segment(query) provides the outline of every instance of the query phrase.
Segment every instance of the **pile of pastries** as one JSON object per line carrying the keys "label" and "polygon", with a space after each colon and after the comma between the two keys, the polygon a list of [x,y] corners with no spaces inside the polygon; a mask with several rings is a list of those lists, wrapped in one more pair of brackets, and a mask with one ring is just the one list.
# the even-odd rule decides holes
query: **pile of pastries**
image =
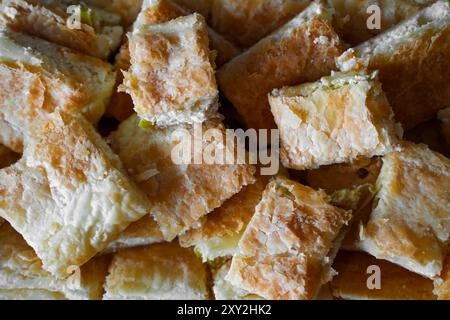
{"label": "pile of pastries", "polygon": [[[450,2],[446,0],[0,0],[0,299],[450,299],[450,18]],[[271,175],[264,174],[261,162],[212,163],[198,162],[207,148],[234,154],[234,145],[224,143],[228,129],[255,129],[259,132],[278,132],[280,145],[258,145],[279,154],[280,169]],[[200,140],[200,150],[194,148],[184,163],[174,162],[173,151],[187,135]],[[216,134],[196,136],[197,128]],[[374,18],[380,20],[376,29],[370,26]]]}

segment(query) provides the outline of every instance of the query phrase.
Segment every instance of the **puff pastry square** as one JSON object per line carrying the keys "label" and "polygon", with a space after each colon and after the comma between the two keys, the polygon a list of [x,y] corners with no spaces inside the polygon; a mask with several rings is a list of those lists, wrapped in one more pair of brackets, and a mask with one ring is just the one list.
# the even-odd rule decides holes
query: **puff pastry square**
{"label": "puff pastry square", "polygon": [[316,168],[320,166],[353,161],[360,157],[371,157],[385,154],[395,149],[398,144],[396,132],[397,128],[393,120],[394,115],[388,101],[381,88],[381,84],[377,81],[376,73],[368,74],[349,74],[335,73],[330,76],[322,78],[319,82],[304,84],[299,86],[273,90],[269,98],[272,112],[280,131],[281,147],[281,159],[285,167],[301,170]]}
{"label": "puff pastry square", "polygon": [[[119,25],[120,21],[120,17],[111,13],[105,12],[94,7],[80,6],[80,25],[72,27],[67,23],[71,16],[68,11],[69,5],[58,0],[47,0],[43,1],[35,0],[10,0],[5,2],[4,6],[0,15],[0,23],[18,32],[23,32],[72,49],[77,50],[85,54],[95,56],[104,59],[108,58],[112,52],[116,50],[120,45],[123,32],[123,28]],[[76,17],[76,12],[73,17]]]}
{"label": "puff pastry square", "polygon": [[101,299],[103,294],[103,284],[106,276],[109,263],[109,256],[97,257],[92,259],[80,268],[74,266],[65,274],[66,278],[62,279],[57,278],[44,269],[41,261],[33,250],[25,241],[20,234],[15,231],[7,222],[0,227],[0,297],[11,299]]}
{"label": "puff pastry square", "polygon": [[218,107],[218,92],[214,74],[214,70],[210,62],[209,53],[208,36],[205,22],[203,17],[197,14],[176,18],[166,23],[154,25],[146,25],[134,30],[129,39],[131,60],[131,67],[129,72],[124,72],[124,83],[118,89],[128,93],[133,97],[134,108],[141,118],[159,126],[165,126],[183,123],[191,123],[202,122],[211,117],[215,117]]}
{"label": "puff pastry square", "polygon": [[[149,212],[159,226],[165,239],[169,241],[193,227],[198,220],[221,205],[225,201],[240,191],[242,187],[254,182],[253,174],[255,168],[249,165],[238,165],[194,164],[195,157],[202,156],[204,150],[209,147],[220,146],[222,142],[209,139],[198,132],[210,129],[215,130],[225,142],[225,127],[218,121],[207,122],[202,125],[163,128],[151,127],[144,130],[138,126],[139,121],[138,116],[134,115],[122,123],[117,131],[112,134],[110,138],[113,150],[117,152],[127,170],[150,200],[151,206]],[[179,165],[174,162],[172,156],[174,148],[179,148],[189,135],[191,142],[204,140],[204,149],[195,151],[191,155],[190,164]],[[135,223],[132,227],[135,231],[142,228],[141,232],[145,232],[144,224],[153,226],[146,218]],[[148,230],[150,237],[154,237],[155,231],[153,227]],[[121,236],[129,237],[128,230]]]}
{"label": "puff pastry square", "polygon": [[276,127],[270,109],[267,96],[274,88],[312,81],[329,74],[331,70],[335,70],[335,58],[342,53],[341,44],[339,38],[331,26],[331,14],[323,4],[314,2],[306,9],[274,33],[263,39],[239,56],[220,68],[217,74],[219,86],[222,92],[231,102],[241,116],[247,127],[258,129],[270,129]]}
{"label": "puff pastry square", "polygon": [[3,29],[0,33],[0,99],[0,135],[1,143],[17,152],[21,152],[23,147],[23,138],[36,118],[49,112],[59,109],[74,113],[82,113],[90,122],[97,122],[103,114],[112,92],[115,80],[115,75],[112,66],[100,60],[37,38]]}
{"label": "puff pastry square", "polygon": [[44,120],[37,123],[29,139],[22,159],[13,166],[0,170],[0,216],[9,222],[25,239],[36,252],[43,263],[43,268],[58,277],[64,277],[68,267],[83,265],[98,252],[102,250],[113,240],[131,223],[148,214],[150,206],[146,197],[123,171],[119,159],[96,132],[91,124],[81,117],[76,117],[64,112],[54,112]]}
{"label": "puff pastry square", "polygon": [[337,63],[341,71],[357,70],[361,69],[378,70],[380,80],[394,111],[397,120],[401,122],[405,129],[409,129],[424,121],[429,120],[439,110],[450,105],[450,66],[448,62],[450,58],[450,4],[446,1],[437,1],[436,3],[422,10],[409,19],[375,38],[369,40],[354,48],[348,50],[337,59]]}
{"label": "puff pastry square", "polygon": [[255,183],[245,187],[237,194],[222,204],[222,206],[216,209],[204,218],[199,227],[194,228],[179,236],[180,244],[185,247],[194,246],[196,252],[200,254],[204,262],[213,260],[219,257],[231,256],[236,252],[239,241],[246,227],[254,213],[255,207],[259,202],[263,192],[267,183],[267,179],[263,177],[257,177]]}
{"label": "puff pastry square", "polygon": [[332,276],[330,268],[340,242],[345,233],[345,227],[352,216],[349,212],[335,207],[329,204],[329,198],[325,193],[283,178],[277,178],[268,185],[257,208],[239,243],[239,252],[233,256],[230,270],[225,279],[235,286],[268,299],[312,299],[316,297],[322,284],[328,282]]}
{"label": "puff pastry square", "polygon": [[232,40],[241,47],[248,48],[264,37],[280,27],[306,8],[310,4],[311,0],[254,0],[250,1],[234,0],[214,0],[212,3],[210,18],[212,27],[219,32]]}
{"label": "puff pastry square", "polygon": [[[357,252],[340,251],[335,260],[333,266],[337,273],[330,283],[330,287],[333,295],[338,298],[348,300],[435,300],[436,296],[433,293],[433,282],[430,280],[386,261],[377,259],[365,253]],[[375,271],[380,273],[381,280],[379,289],[368,289],[368,278],[375,272],[368,267],[372,266],[380,268]]]}
{"label": "puff pastry square", "polygon": [[385,259],[426,277],[433,278],[440,274],[446,254],[446,247],[449,243],[450,225],[450,160],[439,154],[429,150],[427,146],[414,144],[405,142],[400,152],[394,152],[387,155],[383,158],[383,165],[377,183],[379,189],[375,201],[376,205],[368,223],[361,235],[361,248],[379,259]]}
{"label": "puff pastry square", "polygon": [[137,248],[131,248],[120,251],[114,255],[105,284],[105,292],[104,299],[111,300],[178,300],[203,300],[208,298],[207,280],[205,267],[191,249],[182,248],[176,243],[166,243]]}

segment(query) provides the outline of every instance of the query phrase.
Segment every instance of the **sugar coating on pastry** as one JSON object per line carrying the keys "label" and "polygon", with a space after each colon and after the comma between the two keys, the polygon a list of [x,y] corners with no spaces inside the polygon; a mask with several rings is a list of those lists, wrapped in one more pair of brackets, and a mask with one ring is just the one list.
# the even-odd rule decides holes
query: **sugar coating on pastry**
{"label": "sugar coating on pastry", "polygon": [[212,2],[210,17],[212,27],[219,32],[232,40],[241,47],[246,48],[251,46],[261,39],[277,29],[294,17],[310,4],[311,0],[255,0],[251,1],[233,0],[216,0]]}
{"label": "sugar coating on pastry", "polygon": [[397,131],[400,131],[393,120],[394,115],[375,73],[367,74],[363,73],[355,74],[334,73],[330,76],[324,77],[317,82],[274,90],[269,97],[272,112],[280,132],[281,148],[281,160],[285,167],[301,170],[317,168],[322,165],[350,162],[360,157],[369,157],[383,155],[395,149],[398,144]]}
{"label": "sugar coating on pastry", "polygon": [[[17,152],[21,152],[23,147],[23,140],[36,118],[58,109],[73,113],[81,113],[91,122],[97,122],[103,114],[113,89],[115,76],[112,66],[100,60],[37,38],[3,29],[0,33],[0,96],[2,103],[2,108],[0,108],[0,135],[1,143]],[[17,107],[21,105],[20,112]]]}
{"label": "sugar coating on pastry", "polygon": [[401,122],[405,129],[409,129],[424,121],[431,119],[436,112],[450,104],[450,66],[447,62],[450,58],[450,4],[446,1],[438,1],[432,5],[422,10],[412,17],[376,37],[369,40],[354,48],[348,50],[336,60],[338,66],[341,71],[368,69],[369,71],[378,70],[380,80],[394,111],[397,120]]}
{"label": "sugar coating on pastry", "polygon": [[0,23],[16,31],[26,33],[46,40],[99,58],[106,59],[119,47],[123,33],[123,28],[119,25],[120,21],[120,16],[92,7],[87,7],[84,5],[79,7],[79,25],[70,25],[70,19],[76,19],[78,14],[76,10],[71,14],[68,3],[55,0],[47,0],[43,1],[33,0],[8,0],[5,4],[0,15]]}
{"label": "sugar coating on pastry", "polygon": [[267,183],[267,179],[263,177],[256,177],[256,182],[243,188],[240,192],[224,202],[221,206],[210,213],[200,222],[200,226],[194,228],[179,236],[180,244],[185,247],[194,246],[196,252],[200,254],[204,262],[213,260],[219,257],[231,256],[236,253],[239,241],[254,212],[256,206],[259,202],[263,192]]}
{"label": "sugar coating on pastry", "polygon": [[[231,146],[225,145],[225,127],[218,121],[211,121],[194,126],[188,125],[164,128],[152,127],[143,129],[138,126],[139,121],[138,116],[134,115],[122,123],[117,130],[110,137],[112,148],[118,154],[129,173],[150,200],[151,206],[149,212],[159,226],[165,239],[169,241],[193,227],[200,219],[237,193],[245,186],[254,182],[254,167],[244,164],[208,164],[204,163],[207,148],[218,148],[223,145],[224,154],[229,152]],[[173,154],[187,145],[188,141],[198,143],[204,142],[203,146],[191,153],[184,165],[174,161]],[[201,133],[210,129],[218,134],[217,140],[211,139]],[[137,229],[142,228],[146,220],[135,222],[133,228]],[[203,157],[202,164],[194,164],[197,157]],[[151,228],[148,233],[153,237],[155,229]]]}
{"label": "sugar coating on pastry", "polygon": [[448,145],[450,146],[450,108],[448,108],[441,110],[438,114],[439,119],[441,122],[441,126],[442,134],[446,140]]}
{"label": "sugar coating on pastry", "polygon": [[210,62],[208,36],[205,22],[203,17],[197,14],[192,14],[162,24],[152,25],[146,25],[134,30],[129,39],[131,62],[130,72],[124,72],[124,83],[118,89],[128,93],[133,97],[134,108],[141,118],[159,126],[165,126],[183,123],[197,123],[216,116],[218,105],[218,92],[213,68]]}
{"label": "sugar coating on pastry", "polygon": [[0,216],[9,222],[25,239],[36,252],[46,270],[59,277],[64,277],[68,267],[83,265],[98,252],[102,250],[130,224],[149,213],[149,201],[123,170],[119,159],[95,130],[84,118],[61,112],[54,112],[45,119],[37,122],[34,126],[32,135],[28,138],[23,158],[12,166],[0,170]]}
{"label": "sugar coating on pastry", "polygon": [[131,248],[120,251],[114,255],[105,284],[105,292],[104,299],[111,300],[178,300],[203,300],[208,298],[207,279],[205,267],[191,249],[182,248],[176,243],[166,243],[137,248]]}
{"label": "sugar coating on pastry", "polygon": [[[356,45],[373,37],[378,34],[382,33],[406,19],[412,16],[422,9],[437,1],[435,0],[398,0],[394,1],[388,0],[331,0],[329,2],[335,11],[334,24],[339,35],[348,43],[352,45]],[[373,23],[377,21],[375,19],[377,10],[372,8],[380,8],[380,25],[370,29],[369,28],[368,22]],[[373,10],[368,12],[369,8]],[[373,18],[368,20],[369,16]]]}
{"label": "sugar coating on pastry", "polygon": [[351,217],[350,212],[340,209],[329,204],[329,198],[325,193],[283,178],[278,178],[269,183],[258,206],[239,243],[239,251],[233,257],[230,270],[225,279],[235,286],[268,299],[314,299],[322,285],[330,280],[332,276],[331,265],[343,236],[345,228]]}
{"label": "sugar coating on pastry", "polygon": [[212,289],[216,300],[259,300],[263,299],[263,298],[232,285],[232,284],[225,279],[225,278],[229,271],[231,264],[231,260],[228,260],[221,265],[217,268],[212,271],[213,283],[213,287]]}
{"label": "sugar coating on pastry", "polygon": [[263,39],[243,53],[220,68],[217,74],[219,87],[224,95],[233,104],[248,128],[269,129],[276,127],[270,109],[267,97],[270,92],[275,88],[313,81],[328,74],[335,69],[335,58],[342,53],[341,43],[331,24],[331,13],[323,4],[314,2],[306,9],[275,32]]}
{"label": "sugar coating on pastry", "polygon": [[58,299],[58,295],[65,299],[101,299],[103,294],[103,284],[106,276],[109,263],[109,257],[105,256],[101,257],[96,257],[92,259],[80,268],[75,266],[69,269],[64,279],[57,278],[47,271],[43,269],[42,262],[31,247],[26,243],[22,236],[7,223],[0,227],[0,296],[6,296],[12,299],[21,299],[27,297],[31,298],[35,296],[38,299],[50,298],[48,299]]}
{"label": "sugar coating on pastry", "polygon": [[[330,287],[333,295],[338,298],[348,300],[435,300],[436,296],[433,293],[433,281],[384,260],[379,260],[365,253],[359,252],[340,251],[335,260],[333,266],[337,273],[330,283]],[[380,287],[375,287],[378,283],[374,280],[377,278],[371,276],[380,276]],[[368,284],[374,287],[368,287]]]}
{"label": "sugar coating on pastry", "polygon": [[402,151],[390,153],[383,158],[383,165],[377,183],[378,192],[375,201],[376,205],[372,212],[368,223],[361,234],[361,248],[365,251],[380,259],[385,259],[426,277],[433,278],[440,274],[446,254],[446,247],[449,242],[450,226],[450,160],[438,153],[431,151],[427,146],[404,142]]}

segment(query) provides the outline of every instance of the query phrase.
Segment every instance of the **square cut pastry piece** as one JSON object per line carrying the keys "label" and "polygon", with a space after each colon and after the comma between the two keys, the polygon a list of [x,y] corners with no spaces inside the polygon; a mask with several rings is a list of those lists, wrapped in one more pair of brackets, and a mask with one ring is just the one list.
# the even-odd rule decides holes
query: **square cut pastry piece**
{"label": "square cut pastry piece", "polygon": [[38,117],[58,109],[73,113],[81,113],[91,122],[97,122],[103,114],[112,92],[115,81],[115,73],[112,66],[100,60],[37,38],[7,30],[1,30],[0,36],[0,142],[14,151],[21,152],[23,147],[23,139],[33,122]]}
{"label": "square cut pastry piece", "polygon": [[240,192],[226,201],[218,208],[209,214],[201,221],[200,226],[192,228],[184,234],[179,236],[180,244],[185,247],[194,246],[196,252],[200,254],[204,262],[213,260],[220,257],[231,256],[236,253],[239,241],[246,227],[254,213],[255,207],[259,202],[268,180],[266,177],[256,177],[256,182],[243,188]]}
{"label": "square cut pastry piece", "polygon": [[0,298],[15,299],[23,299],[27,296],[33,299],[93,299],[98,300],[102,298],[103,292],[103,287],[110,259],[109,256],[95,257],[80,268],[76,266],[69,268],[64,279],[60,279],[54,276],[43,268],[41,261],[34,251],[25,241],[22,236],[18,233],[7,223],[0,227]]}
{"label": "square cut pastry piece", "polygon": [[[138,221],[131,226],[134,234],[139,233],[142,241],[146,232],[149,236],[149,240],[155,239],[156,232],[152,218],[156,221],[160,228],[165,239],[169,241],[193,227],[204,216],[215,209],[221,206],[223,202],[239,192],[244,186],[254,183],[254,167],[246,164],[226,164],[226,162],[217,161],[225,164],[206,163],[208,150],[216,150],[218,155],[222,152],[226,154],[230,153],[233,146],[225,143],[225,127],[218,121],[209,121],[194,126],[186,125],[165,128],[151,127],[144,129],[138,126],[139,120],[136,114],[121,124],[116,132],[111,134],[110,139],[113,150],[118,154],[127,170],[150,200],[151,206],[148,216]],[[131,235],[127,229],[118,240],[126,242]],[[179,153],[183,153],[183,159],[178,158]]]}
{"label": "square cut pastry piece", "polygon": [[335,73],[330,76],[324,77],[317,82],[274,90],[269,97],[272,112],[280,131],[281,147],[281,159],[285,167],[299,170],[316,168],[322,165],[350,162],[360,157],[370,157],[385,154],[395,149],[398,143],[395,124],[393,120],[394,115],[375,73],[367,74],[352,74]]}
{"label": "square cut pastry piece", "polygon": [[45,119],[36,123],[29,138],[22,159],[10,167],[0,170],[0,216],[6,220],[21,234],[43,262],[43,268],[58,277],[66,276],[67,268],[74,266],[81,266],[103,249],[123,231],[130,223],[139,219],[149,212],[149,203],[145,196],[124,172],[119,159],[95,131],[92,125],[83,118],[62,112],[54,112]]}
{"label": "square cut pastry piece", "polygon": [[207,277],[205,266],[191,249],[181,248],[175,241],[174,243],[156,244],[143,247],[126,249],[118,252],[113,257],[105,284],[105,292],[104,299],[109,300],[168,300],[203,300],[208,298]]}
{"label": "square cut pastry piece", "polygon": [[263,39],[243,53],[220,68],[217,74],[220,90],[232,104],[243,119],[247,127],[258,129],[271,129],[276,128],[267,97],[273,89],[316,80],[323,76],[328,75],[335,69],[335,58],[342,53],[341,43],[331,24],[332,16],[326,6],[321,3],[314,2],[306,9],[275,32]]}
{"label": "square cut pastry piece", "polygon": [[[333,268],[336,270],[337,274],[330,283],[330,287],[333,295],[338,298],[348,300],[435,300],[436,296],[433,293],[433,281],[384,260],[379,260],[365,253],[357,252],[340,251],[333,264]],[[372,275],[380,276],[380,282],[378,283]],[[375,286],[379,283],[380,287],[368,287],[368,283]]]}
{"label": "square cut pastry piece", "polygon": [[197,14],[193,14],[188,16],[180,17],[165,23],[154,25],[145,25],[133,31],[129,38],[131,65],[129,72],[124,72],[124,83],[118,89],[128,93],[133,97],[134,107],[139,116],[153,124],[160,126],[166,126],[183,123],[193,123],[202,122],[212,117],[217,117],[218,101],[218,92],[213,68],[210,61],[208,36],[206,24],[203,17]]}
{"label": "square cut pastry piece", "polygon": [[345,227],[352,216],[349,212],[330,205],[329,198],[325,193],[283,178],[278,178],[269,183],[255,212],[239,243],[239,250],[233,257],[230,270],[225,279],[235,286],[249,292],[267,299],[315,299],[322,285],[330,280],[332,276],[331,265],[345,232]]}
{"label": "square cut pastry piece", "polygon": [[385,259],[426,277],[433,278],[440,274],[447,251],[447,247],[450,241],[450,160],[438,153],[429,150],[427,146],[414,144],[405,142],[401,151],[390,153],[383,158],[383,165],[377,182],[378,192],[375,201],[376,205],[372,212],[368,223],[361,234],[361,248],[379,259]]}
{"label": "square cut pastry piece", "polygon": [[18,32],[23,32],[72,49],[77,50],[86,54],[105,59],[120,46],[121,40],[123,33],[123,29],[120,25],[120,16],[99,9],[94,7],[87,7],[84,5],[78,5],[78,7],[69,7],[69,1],[53,0],[9,0],[5,2],[0,14],[0,23]]}
{"label": "square cut pastry piece", "polygon": [[352,70],[368,69],[369,71],[378,70],[380,80],[394,111],[397,121],[400,121],[405,129],[409,129],[424,121],[431,119],[437,111],[450,105],[450,47],[450,3],[446,1],[438,1],[432,5],[422,10],[407,20],[379,35],[365,42],[354,48],[348,50],[337,59],[337,63],[340,70],[346,72]]}
{"label": "square cut pastry piece", "polygon": [[[142,8],[132,28],[136,30],[145,25],[151,25],[164,23],[181,16],[185,16],[190,14],[189,10],[182,7],[171,0],[147,0],[142,3]],[[232,59],[235,56],[239,54],[240,50],[236,46],[209,27],[207,29],[209,37],[210,55],[212,64],[214,65],[213,59],[215,56],[215,65],[220,66]],[[113,117],[122,122],[133,114],[133,102],[131,96],[124,92],[118,92],[116,89],[107,111],[107,116]],[[126,71],[131,67],[131,62],[128,39],[126,37],[122,46],[119,52],[116,56],[114,65],[118,72],[116,86],[120,85],[123,81],[123,75],[120,70]]]}

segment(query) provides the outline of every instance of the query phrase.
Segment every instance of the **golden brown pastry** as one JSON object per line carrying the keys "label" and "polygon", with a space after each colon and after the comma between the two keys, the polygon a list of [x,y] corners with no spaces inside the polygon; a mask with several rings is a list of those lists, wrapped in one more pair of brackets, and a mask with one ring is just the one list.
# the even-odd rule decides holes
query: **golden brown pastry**
{"label": "golden brown pastry", "polygon": [[375,201],[375,205],[367,225],[361,233],[361,248],[379,259],[384,259],[397,264],[409,270],[430,278],[434,278],[440,274],[447,251],[445,247],[449,242],[450,226],[450,160],[439,154],[432,151],[426,146],[405,142],[401,151],[386,155],[383,159],[383,166],[377,182],[378,192]]}
{"label": "golden brown pastry", "polygon": [[319,3],[314,3],[286,24],[276,32],[265,38],[218,70],[217,75],[219,86],[225,97],[229,99],[243,119],[247,127],[259,129],[263,128],[267,129],[276,127],[270,109],[267,96],[274,88],[302,83],[316,80],[322,76],[327,75],[335,68],[335,57],[341,54],[341,43],[331,24],[331,14],[325,6]]}
{"label": "golden brown pastry", "polygon": [[331,265],[340,243],[345,233],[345,226],[350,220],[351,216],[349,212],[335,207],[329,204],[330,198],[322,191],[318,191],[289,180],[282,178],[278,178],[269,183],[257,208],[239,243],[239,250],[233,257],[230,270],[225,279],[233,285],[246,291],[260,296],[267,299],[315,299],[322,285],[332,278]]}
{"label": "golden brown pastry", "polygon": [[54,276],[44,269],[41,261],[34,251],[25,241],[20,234],[15,231],[7,222],[0,227],[0,297],[10,299],[101,299],[103,294],[103,286],[110,260],[108,256],[98,257],[92,259],[80,268],[76,266],[69,267],[64,275],[66,277],[61,279]]}
{"label": "golden brown pastry", "polygon": [[243,48],[247,48],[253,45],[258,41],[283,25],[307,7],[311,2],[311,0],[249,0],[245,1],[239,0],[213,0],[210,16],[211,26],[216,30]]}
{"label": "golden brown pastry", "polygon": [[269,101],[273,115],[280,131],[281,149],[280,153],[282,162],[285,167],[300,170],[317,168],[322,165],[350,162],[360,157],[370,157],[383,155],[395,149],[398,145],[397,128],[394,122],[392,110],[383,92],[375,72],[370,74],[360,73],[334,73],[330,76],[324,77],[314,83],[304,84],[294,87],[273,90],[269,97]]}
{"label": "golden brown pastry", "polygon": [[[387,30],[402,21],[412,16],[425,7],[437,1],[435,0],[394,0],[327,0],[335,11],[335,25],[338,33],[344,40],[352,45],[356,45],[373,37]],[[380,23],[379,28],[368,29],[368,21],[374,23],[369,18],[373,15],[373,11],[368,12],[369,6],[377,6],[380,10]]]}
{"label": "golden brown pastry", "polygon": [[[340,251],[334,261],[333,266],[337,273],[330,284],[333,295],[338,298],[349,300],[435,300],[436,296],[433,293],[433,282],[417,274],[411,272],[396,265],[383,260],[379,260],[365,253]],[[371,275],[378,276],[378,269],[380,278],[380,289],[375,288],[369,289],[368,283],[372,286]],[[375,270],[370,268],[372,266],[379,267]]]}
{"label": "golden brown pastry", "polygon": [[243,188],[240,192],[222,204],[222,206],[216,209],[205,217],[201,222],[199,226],[188,231],[179,237],[180,244],[185,247],[194,246],[196,252],[200,254],[204,262],[213,260],[219,257],[231,256],[236,252],[239,241],[246,227],[253,215],[256,206],[259,202],[268,180],[268,177],[256,177],[256,182]]}
{"label": "golden brown pastry", "polygon": [[112,12],[121,16],[122,18],[122,24],[126,27],[130,26],[135,20],[138,15],[142,5],[143,0],[83,0],[84,3]]}
{"label": "golden brown pastry", "polygon": [[210,62],[207,30],[204,18],[197,14],[181,17],[165,23],[156,25],[145,25],[133,31],[129,39],[131,62],[131,67],[129,71],[124,73],[124,82],[118,89],[128,93],[133,97],[134,108],[140,117],[151,123],[162,127],[183,123],[193,123],[202,122],[210,118],[217,117],[218,103],[218,92],[214,74],[214,70]]}
{"label": "golden brown pastry", "polygon": [[[152,127],[144,129],[138,126],[138,117],[134,115],[120,125],[118,130],[112,134],[110,138],[113,150],[117,152],[127,170],[150,200],[151,206],[149,213],[156,221],[160,228],[165,239],[169,241],[191,228],[204,216],[215,209],[221,206],[223,202],[237,193],[245,186],[254,182],[253,174],[255,169],[250,165],[208,164],[204,162],[205,157],[195,160],[205,155],[207,149],[221,144],[219,140],[213,141],[205,135],[199,133],[211,129],[225,140],[224,126],[217,121],[207,122],[194,128],[188,125],[177,127],[162,128]],[[188,161],[178,161],[174,162],[173,153],[181,149],[189,143],[200,143],[203,136],[204,145],[192,153],[188,154]],[[150,237],[154,239],[155,232],[149,216],[132,225],[135,233],[140,229],[141,234],[149,233]],[[125,240],[128,236],[128,230],[122,236]],[[145,226],[151,226],[147,232]]]}
{"label": "golden brown pastry", "polygon": [[115,78],[115,74],[110,65],[100,60],[45,41],[40,39],[6,30],[1,30],[0,36],[0,142],[14,151],[21,153],[23,146],[23,139],[35,119],[56,109],[60,109],[73,113],[81,113],[91,122],[97,122],[103,114],[113,89]]}
{"label": "golden brown pastry", "polygon": [[447,258],[441,273],[441,275],[434,280],[434,292],[437,296],[439,300],[450,300],[450,259],[447,255]]}
{"label": "golden brown pastry", "polygon": [[360,69],[378,70],[380,80],[394,111],[397,120],[401,122],[405,129],[409,129],[424,121],[429,120],[439,109],[450,105],[450,66],[448,62],[450,58],[450,4],[446,1],[438,1],[434,4],[424,9],[411,18],[380,35],[354,48],[350,49],[337,59],[337,63],[341,71]]}
{"label": "golden brown pastry", "polygon": [[115,254],[109,269],[109,274],[106,279],[104,299],[113,300],[174,300],[178,299],[189,300],[203,300],[208,298],[207,280],[205,267],[191,249],[182,248],[176,243],[166,243],[137,248],[125,249]]}
{"label": "golden brown pastry", "polygon": [[113,240],[132,222],[148,214],[150,206],[146,197],[123,171],[119,158],[113,153],[92,126],[85,119],[62,112],[54,112],[34,125],[33,132],[28,138],[23,157],[20,161],[7,168],[0,170],[0,216],[9,222],[25,239],[42,261],[44,269],[58,277],[64,277],[69,266],[81,266],[103,249]]}
{"label": "golden brown pastry", "polygon": [[[73,14],[68,12],[69,4],[56,0],[10,0],[5,2],[0,15],[0,23],[18,32],[23,32],[33,36],[39,37],[48,41],[77,50],[86,54],[101,58],[106,59],[119,47],[123,33],[123,28],[119,25],[120,21],[120,17],[114,14],[103,11],[94,7],[87,7],[84,5],[79,5],[77,10],[73,6],[74,11]],[[73,18],[80,25],[71,25],[67,22]]]}
{"label": "golden brown pastry", "polygon": [[322,166],[317,169],[307,171],[306,179],[307,185],[308,185],[315,189],[324,189],[329,194],[341,189],[347,189],[366,184],[375,184],[382,165],[381,159],[377,157],[372,158],[361,158],[349,163],[336,164],[327,166]]}

